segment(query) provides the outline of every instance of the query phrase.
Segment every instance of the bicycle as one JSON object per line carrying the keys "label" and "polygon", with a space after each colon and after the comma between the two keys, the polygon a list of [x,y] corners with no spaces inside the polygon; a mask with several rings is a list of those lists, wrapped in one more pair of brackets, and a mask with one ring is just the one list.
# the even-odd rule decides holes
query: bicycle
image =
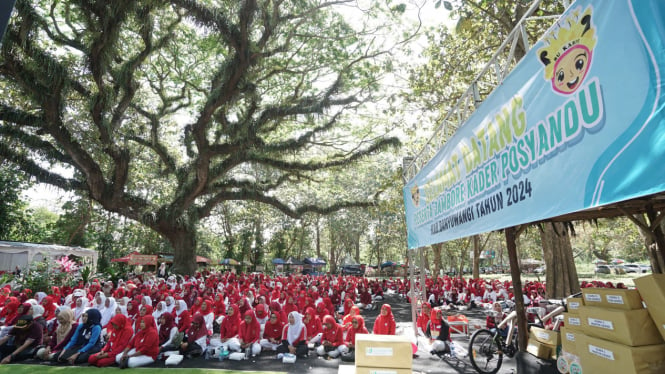
{"label": "bicycle", "polygon": [[[495,374],[500,370],[504,354],[510,358],[514,357],[519,350],[516,323],[517,313],[514,309],[514,303],[511,303],[510,312],[500,323],[494,332],[488,329],[480,329],[474,332],[470,340],[468,351],[470,362],[476,371],[483,374]],[[533,326],[544,328],[546,323],[552,320],[552,331],[558,331],[562,323],[561,314],[567,311],[566,298],[577,297],[582,293],[567,297],[561,300],[555,299],[540,301],[539,306],[527,308],[526,312],[537,317],[535,321],[527,324],[529,328]],[[500,312],[488,311],[488,315],[496,318]],[[507,333],[504,339],[501,333],[507,326]],[[553,310],[548,310],[548,306],[554,306]]]}

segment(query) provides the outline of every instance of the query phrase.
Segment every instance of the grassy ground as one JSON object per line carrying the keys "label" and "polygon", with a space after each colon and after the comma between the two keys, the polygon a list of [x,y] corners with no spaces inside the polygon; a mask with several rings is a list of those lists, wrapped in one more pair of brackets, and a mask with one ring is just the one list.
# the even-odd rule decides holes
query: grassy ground
{"label": "grassy ground", "polygon": [[[35,365],[26,365],[17,364],[0,367],[0,372],[4,372],[14,374],[32,374],[36,373],[45,374],[65,374],[74,371],[78,374],[97,374],[102,373],[119,372],[117,367],[100,368],[94,367],[83,367]],[[281,374],[278,372],[260,372],[212,369],[184,368],[167,368],[169,374],[244,374],[259,373],[264,374],[268,373]],[[164,371],[164,368],[137,368],[135,369],[127,369],[122,372],[136,372],[140,371],[141,374],[157,374]]]}

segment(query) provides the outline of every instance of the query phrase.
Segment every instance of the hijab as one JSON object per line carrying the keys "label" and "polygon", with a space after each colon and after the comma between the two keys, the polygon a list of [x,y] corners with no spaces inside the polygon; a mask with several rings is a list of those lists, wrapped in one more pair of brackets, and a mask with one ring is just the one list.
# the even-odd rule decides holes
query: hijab
{"label": "hijab", "polygon": [[101,311],[102,318],[101,321],[101,326],[105,326],[110,322],[111,318],[115,315],[117,303],[116,304],[115,298],[111,297],[110,297],[105,300],[108,302],[108,308],[105,301],[105,307]]}
{"label": "hijab", "polygon": [[353,316],[353,321],[357,321],[358,326],[354,328],[353,323],[347,333],[345,341],[349,342],[355,345],[355,340],[356,334],[367,334],[369,333],[365,326],[365,323],[363,317],[359,315],[355,315],[357,316]]}
{"label": "hijab", "polygon": [[193,318],[191,325],[187,331],[188,341],[190,342],[194,342],[202,337],[206,336],[208,331],[206,327],[204,318],[201,313],[196,313]]}
{"label": "hijab", "polygon": [[[74,319],[75,321],[79,321],[81,317],[82,314],[86,311],[88,307],[89,301],[87,298],[82,296],[77,299],[75,303],[75,308],[73,309],[74,313]],[[81,300],[80,304],[82,304],[79,306],[78,300]]]}
{"label": "hijab", "polygon": [[56,343],[59,344],[64,340],[71,330],[73,326],[74,319],[74,315],[73,311],[69,308],[63,309],[59,311],[57,319],[58,319],[58,325],[55,332],[56,336]]}
{"label": "hijab", "polygon": [[168,341],[170,337],[170,333],[173,327],[175,327],[175,320],[173,314],[167,312],[163,312],[160,317],[164,319],[164,323],[159,326],[159,337],[160,345]]}
{"label": "hijab", "polygon": [[[158,320],[161,315],[167,312],[166,304],[164,301],[160,301],[157,305],[152,314],[156,321],[157,320]],[[161,309],[160,307],[161,305]]]}
{"label": "hijab", "polygon": [[[243,338],[248,337],[254,337],[261,338],[261,326],[255,315],[254,311],[248,309],[243,316],[243,320],[240,324],[239,329],[239,336]],[[251,322],[247,323],[245,319],[247,316],[251,316]]]}
{"label": "hijab", "polygon": [[292,325],[289,320],[287,335],[287,340],[291,346],[296,342],[297,342],[302,332],[305,327],[302,321],[302,315],[295,311],[289,312],[289,317],[293,316],[294,322]]}
{"label": "hijab", "polygon": [[176,316],[180,316],[182,313],[188,309],[187,304],[185,301],[186,300],[179,299],[181,300],[177,300],[178,306],[179,304],[179,309],[175,312],[176,314]]}
{"label": "hijab", "polygon": [[166,307],[165,312],[172,313],[174,313],[175,303],[175,299],[173,296],[169,296],[167,297],[166,298],[166,303],[165,301]]}

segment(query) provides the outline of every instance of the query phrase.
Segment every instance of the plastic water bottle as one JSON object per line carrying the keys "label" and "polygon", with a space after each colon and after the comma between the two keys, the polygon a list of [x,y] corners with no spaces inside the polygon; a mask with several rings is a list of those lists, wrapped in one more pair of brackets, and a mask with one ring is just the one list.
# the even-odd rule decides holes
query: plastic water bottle
{"label": "plastic water bottle", "polygon": [[204,355],[204,359],[206,360],[210,359],[210,354],[211,356],[210,349],[208,348],[206,348]]}
{"label": "plastic water bottle", "polygon": [[450,354],[452,358],[456,357],[455,352],[455,346],[454,342],[451,342],[450,345]]}

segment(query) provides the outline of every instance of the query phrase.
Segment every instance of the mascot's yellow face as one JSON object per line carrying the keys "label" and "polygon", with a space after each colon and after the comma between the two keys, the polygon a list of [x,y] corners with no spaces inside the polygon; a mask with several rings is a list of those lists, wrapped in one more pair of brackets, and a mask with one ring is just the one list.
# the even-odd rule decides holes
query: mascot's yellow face
{"label": "mascot's yellow face", "polygon": [[567,50],[559,58],[556,62],[554,69],[555,73],[552,82],[554,89],[560,93],[569,94],[575,91],[583,81],[589,69],[591,57],[591,52],[585,45],[577,45]]}

